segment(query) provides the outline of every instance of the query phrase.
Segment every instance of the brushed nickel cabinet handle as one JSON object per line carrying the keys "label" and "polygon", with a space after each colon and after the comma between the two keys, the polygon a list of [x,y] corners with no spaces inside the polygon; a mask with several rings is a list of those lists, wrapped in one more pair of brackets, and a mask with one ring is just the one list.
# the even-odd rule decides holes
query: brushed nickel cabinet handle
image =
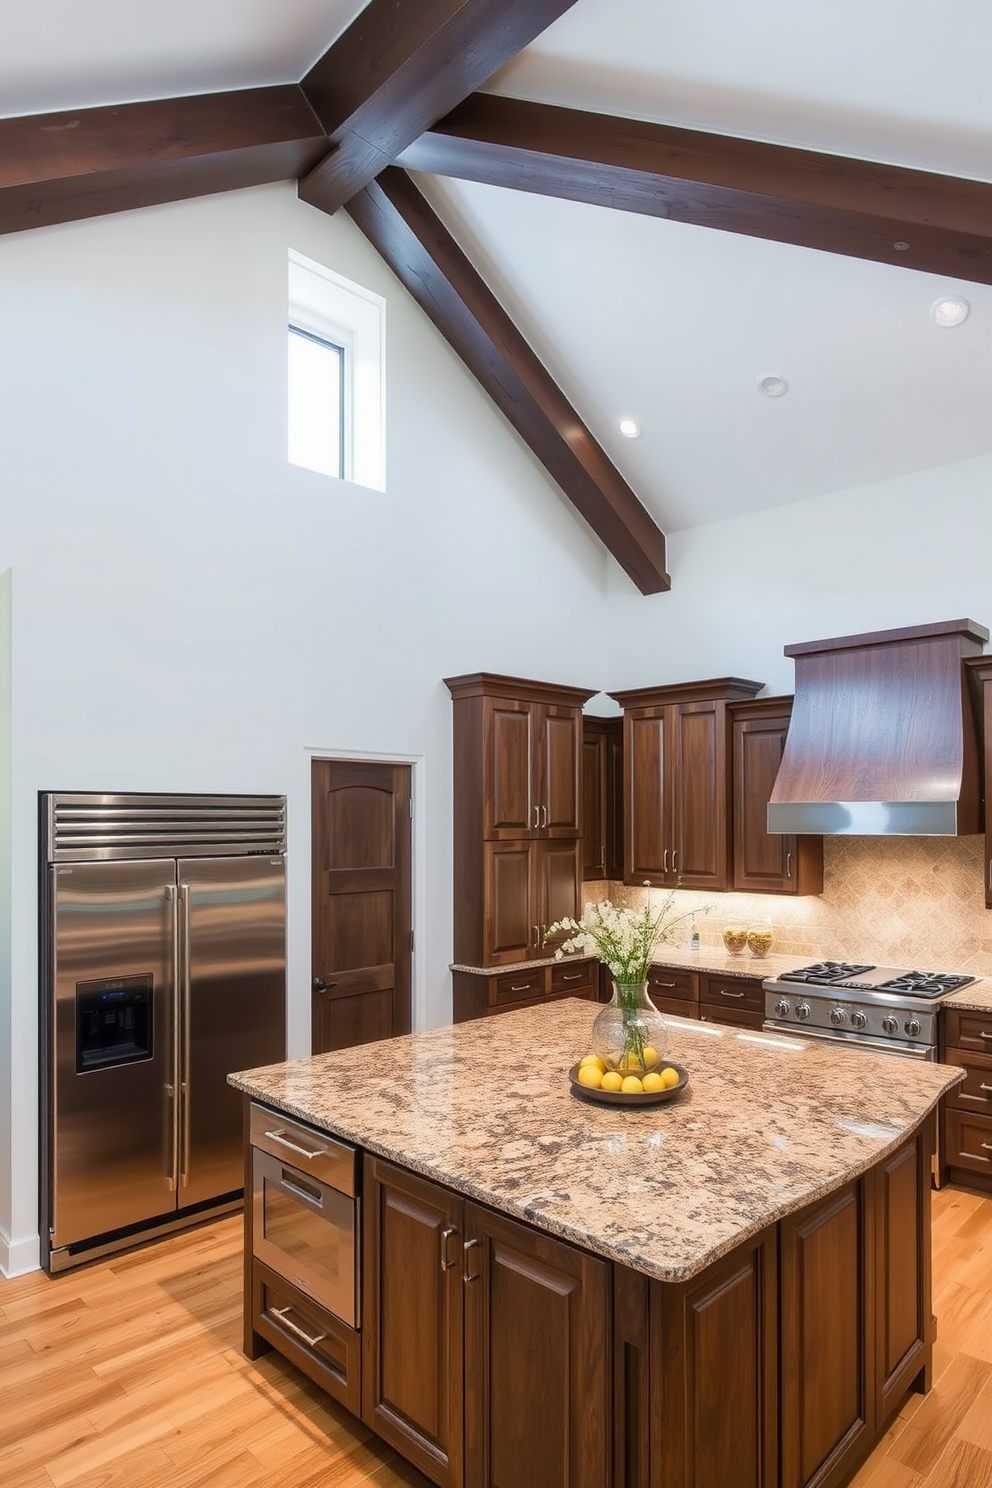
{"label": "brushed nickel cabinet handle", "polygon": [[533,942],[535,946],[539,947],[541,943],[540,926],[535,924],[532,928],[534,933],[534,940]]}
{"label": "brushed nickel cabinet handle", "polygon": [[979,1036],[983,1039],[988,1041],[992,1041],[992,1032],[981,1031]]}
{"label": "brushed nickel cabinet handle", "polygon": [[566,974],[562,976],[562,982],[569,982],[582,979],[584,974],[582,973],[575,973],[573,974]]}
{"label": "brushed nickel cabinet handle", "polygon": [[549,819],[549,814],[547,805],[546,804],[541,807],[542,813],[542,820],[541,824],[543,828],[547,828]]}
{"label": "brushed nickel cabinet handle", "polygon": [[540,808],[538,805],[534,805],[533,809],[534,815],[534,821],[533,826],[534,830],[538,830],[540,826]]}
{"label": "brushed nickel cabinet handle", "polygon": [[650,978],[650,985],[653,987],[667,988],[674,989],[677,984],[673,981],[665,981],[655,978]]}
{"label": "brushed nickel cabinet handle", "polygon": [[673,848],[672,853],[672,872],[677,874],[677,862],[678,850]]}
{"label": "brushed nickel cabinet handle", "polygon": [[449,1259],[447,1253],[448,1241],[459,1233],[457,1227],[449,1226],[443,1229],[440,1239],[440,1267],[443,1273],[454,1268],[456,1264],[456,1259]]}
{"label": "brushed nickel cabinet handle", "polygon": [[786,870],[785,875],[787,879],[791,879],[792,875],[792,858],[793,854],[790,850],[786,855]]}
{"label": "brushed nickel cabinet handle", "polygon": [[326,1333],[310,1335],[297,1325],[291,1321],[287,1314],[291,1310],[290,1306],[283,1308],[270,1308],[271,1314],[279,1320],[280,1324],[297,1336],[310,1347],[315,1347],[330,1336]]}
{"label": "brushed nickel cabinet handle", "polygon": [[473,1248],[478,1246],[481,1242],[476,1238],[472,1238],[463,1242],[463,1281],[467,1283],[478,1279],[478,1273],[470,1273],[469,1268],[469,1251]]}
{"label": "brushed nickel cabinet handle", "polygon": [[517,985],[511,984],[509,990],[512,992],[518,992],[527,990],[531,990],[532,984],[529,983]]}
{"label": "brushed nickel cabinet handle", "polygon": [[743,991],[732,991],[721,987],[720,992],[721,997],[740,999],[744,998],[745,994]]}
{"label": "brushed nickel cabinet handle", "polygon": [[983,1142],[981,1146],[983,1150],[992,1151],[992,1144]]}
{"label": "brushed nickel cabinet handle", "polygon": [[984,1092],[992,1093],[992,1085],[982,1083],[979,1087],[980,1090]]}
{"label": "brushed nickel cabinet handle", "polygon": [[665,848],[663,856],[663,872],[666,873],[669,871],[669,849]]}

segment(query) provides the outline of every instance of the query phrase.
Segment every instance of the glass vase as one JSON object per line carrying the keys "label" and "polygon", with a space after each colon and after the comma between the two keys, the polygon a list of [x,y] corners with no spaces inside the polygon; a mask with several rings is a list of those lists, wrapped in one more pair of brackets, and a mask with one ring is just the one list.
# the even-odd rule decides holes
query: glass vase
{"label": "glass vase", "polygon": [[614,980],[612,1000],[595,1017],[592,1033],[592,1048],[603,1060],[608,1069],[639,1076],[660,1065],[667,1051],[668,1035],[664,1018],[652,1002],[647,990],[647,980],[627,984]]}

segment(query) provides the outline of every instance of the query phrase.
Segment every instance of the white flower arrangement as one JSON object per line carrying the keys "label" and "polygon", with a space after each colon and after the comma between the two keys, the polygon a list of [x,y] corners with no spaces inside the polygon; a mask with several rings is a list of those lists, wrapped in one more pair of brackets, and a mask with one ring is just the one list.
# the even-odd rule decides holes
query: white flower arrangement
{"label": "white flower arrangement", "polygon": [[657,946],[672,940],[675,928],[693,915],[701,912],[697,909],[672,917],[675,893],[671,891],[659,908],[654,909],[648,900],[639,910],[607,900],[596,903],[585,903],[581,922],[567,917],[548,927],[545,940],[563,931],[572,932],[555,952],[556,960],[570,953],[581,953],[594,956],[607,966],[617,984],[643,983],[647,978]]}

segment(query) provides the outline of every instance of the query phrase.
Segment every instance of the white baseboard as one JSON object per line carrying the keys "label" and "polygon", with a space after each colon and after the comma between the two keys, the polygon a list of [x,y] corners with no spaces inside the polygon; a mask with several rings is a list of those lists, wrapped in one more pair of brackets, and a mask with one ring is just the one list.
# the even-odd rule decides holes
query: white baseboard
{"label": "white baseboard", "polygon": [[40,1238],[36,1235],[24,1237],[18,1240],[11,1240],[4,1230],[0,1227],[0,1274],[9,1279],[36,1270],[40,1268]]}

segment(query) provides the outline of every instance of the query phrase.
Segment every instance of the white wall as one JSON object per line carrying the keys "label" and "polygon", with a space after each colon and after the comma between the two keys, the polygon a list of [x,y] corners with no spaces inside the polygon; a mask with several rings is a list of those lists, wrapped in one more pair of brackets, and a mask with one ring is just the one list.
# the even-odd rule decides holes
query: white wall
{"label": "white wall", "polygon": [[672,592],[642,600],[611,561],[609,607],[609,671],[611,687],[645,686],[715,676],[735,675],[765,681],[769,694],[794,692],[793,661],[782,654],[785,644],[969,616],[992,629],[992,457],[984,457],[727,521],[680,531],[668,540]]}
{"label": "white wall", "polygon": [[[420,763],[417,996],[423,1023],[448,1017],[451,940],[450,700],[441,678],[481,668],[596,687],[606,681],[606,559],[554,487],[343,212],[331,219],[300,203],[287,184],[0,238],[0,435],[4,452],[0,568],[13,570],[13,917],[9,1055],[0,1036],[13,1116],[0,1112],[0,1266],[21,1270],[37,1261],[36,792],[44,789],[285,792],[289,798],[289,913],[290,1053],[309,1048],[309,748],[416,758]],[[387,306],[388,494],[371,493],[287,465],[285,423],[287,251],[290,246],[385,295]]]}

